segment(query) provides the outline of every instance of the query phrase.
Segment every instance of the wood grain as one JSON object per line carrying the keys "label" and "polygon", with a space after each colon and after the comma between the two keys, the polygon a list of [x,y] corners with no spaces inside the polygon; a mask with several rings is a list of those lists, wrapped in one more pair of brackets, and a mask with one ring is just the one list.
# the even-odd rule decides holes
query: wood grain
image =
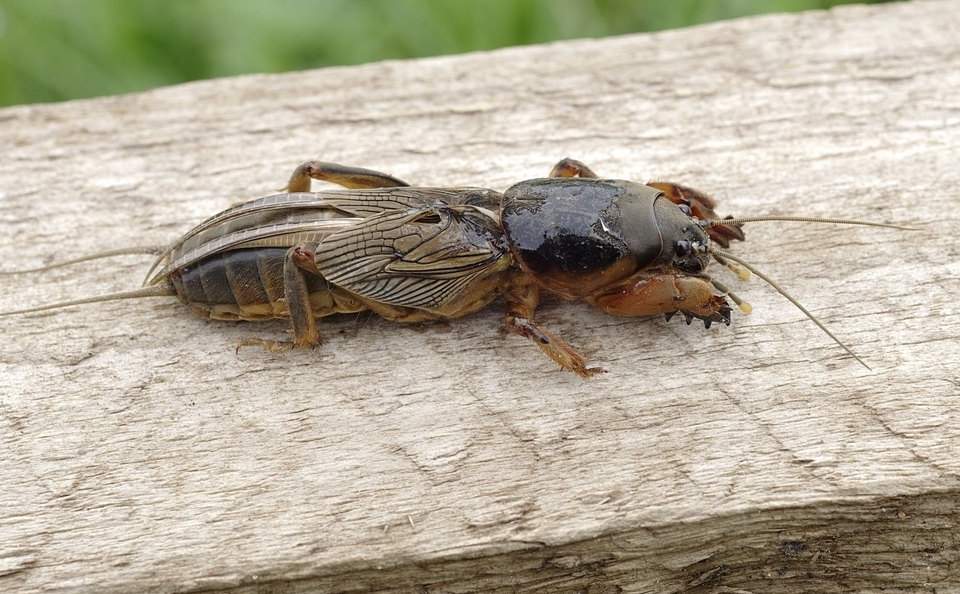
{"label": "wood grain", "polygon": [[[283,337],[283,324],[226,324],[195,319],[176,301],[152,299],[0,319],[0,590],[7,592],[749,592],[948,591],[960,584],[957,556],[960,482],[960,415],[957,410],[960,267],[960,1],[897,4],[745,19],[656,34],[562,43],[443,58],[206,81],[126,96],[0,109],[0,263],[11,270],[121,246],[167,243],[215,211],[278,189],[296,164],[310,157],[379,169],[423,185],[475,185],[499,189],[546,172],[562,156],[580,158],[608,177],[675,180],[711,191],[724,213],[854,217],[921,227],[913,232],[776,223],[752,224],[735,251],[784,285],[871,366],[863,369],[763,282],[725,280],[756,309],[727,327],[615,318],[576,304],[547,303],[539,319],[610,372],[587,380],[562,372],[525,341],[502,331],[499,306],[455,323],[412,327],[361,315],[322,321],[323,349],[280,356],[232,347],[243,336]],[[136,286],[150,264],[129,256],[31,276],[0,276],[1,310]]]}

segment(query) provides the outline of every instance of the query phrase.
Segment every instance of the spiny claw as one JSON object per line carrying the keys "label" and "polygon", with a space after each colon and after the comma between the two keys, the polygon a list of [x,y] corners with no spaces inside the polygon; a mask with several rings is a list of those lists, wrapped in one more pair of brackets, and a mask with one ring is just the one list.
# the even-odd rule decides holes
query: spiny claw
{"label": "spiny claw", "polygon": [[722,320],[726,326],[729,326],[731,322],[731,311],[730,306],[725,304],[718,312],[722,319]]}
{"label": "spiny claw", "polygon": [[686,324],[690,325],[695,318],[703,321],[705,328],[709,329],[715,321],[729,326],[731,322],[731,308],[724,300],[715,311],[709,314],[698,314],[680,310],[676,310],[664,313],[664,319],[669,322],[678,312],[683,314]]}

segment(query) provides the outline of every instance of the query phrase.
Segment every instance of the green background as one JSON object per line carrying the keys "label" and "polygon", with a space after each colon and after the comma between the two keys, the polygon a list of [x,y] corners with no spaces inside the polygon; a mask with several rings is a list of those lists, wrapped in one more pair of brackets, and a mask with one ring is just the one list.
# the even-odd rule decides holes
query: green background
{"label": "green background", "polygon": [[808,10],[852,2],[823,0],[274,0],[0,0],[0,105],[52,101],[128,92],[192,80],[256,72],[276,72],[390,59],[439,55],[572,38],[593,37],[666,29],[760,13]]}

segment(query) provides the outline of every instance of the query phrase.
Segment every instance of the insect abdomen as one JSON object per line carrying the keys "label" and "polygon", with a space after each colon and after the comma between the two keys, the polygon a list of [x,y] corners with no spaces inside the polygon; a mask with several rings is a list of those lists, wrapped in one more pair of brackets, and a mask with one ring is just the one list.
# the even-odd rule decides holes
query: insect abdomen
{"label": "insect abdomen", "polygon": [[[178,296],[195,314],[201,317],[222,320],[260,321],[288,317],[288,310],[284,298],[283,275],[284,258],[288,248],[257,248],[231,251],[212,255],[172,274],[171,279]],[[330,285],[322,276],[306,275],[309,293],[329,293]]]}

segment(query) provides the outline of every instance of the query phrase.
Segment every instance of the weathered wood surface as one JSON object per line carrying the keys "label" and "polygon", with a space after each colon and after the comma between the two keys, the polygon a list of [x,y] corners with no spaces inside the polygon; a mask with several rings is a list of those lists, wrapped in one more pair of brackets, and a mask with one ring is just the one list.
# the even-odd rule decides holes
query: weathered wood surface
{"label": "weathered wood surface", "polygon": [[[540,319],[610,371],[589,381],[560,371],[523,339],[503,333],[499,307],[451,325],[403,326],[363,316],[323,321],[327,342],[321,350],[276,356],[232,347],[244,335],[282,336],[283,325],[234,325],[193,319],[175,300],[123,302],[1,320],[0,592],[743,592],[950,591],[960,583],[958,516],[960,488],[960,416],[957,411],[960,266],[960,1],[900,4],[748,19],[678,31],[436,59],[202,82],[127,96],[0,110],[0,260],[9,269],[120,246],[168,242],[214,211],[277,189],[298,161],[313,157],[377,168],[425,185],[480,185],[498,189],[545,172],[561,156],[579,157],[610,177],[680,180],[713,192],[725,213],[858,217],[923,226],[918,232],[769,223],[752,225],[738,252],[787,287],[871,365],[862,369],[763,283],[729,281],[756,309],[727,328],[613,318],[573,303],[544,306]],[[0,277],[3,309],[136,286],[148,266],[145,259],[127,258],[26,277]]]}

